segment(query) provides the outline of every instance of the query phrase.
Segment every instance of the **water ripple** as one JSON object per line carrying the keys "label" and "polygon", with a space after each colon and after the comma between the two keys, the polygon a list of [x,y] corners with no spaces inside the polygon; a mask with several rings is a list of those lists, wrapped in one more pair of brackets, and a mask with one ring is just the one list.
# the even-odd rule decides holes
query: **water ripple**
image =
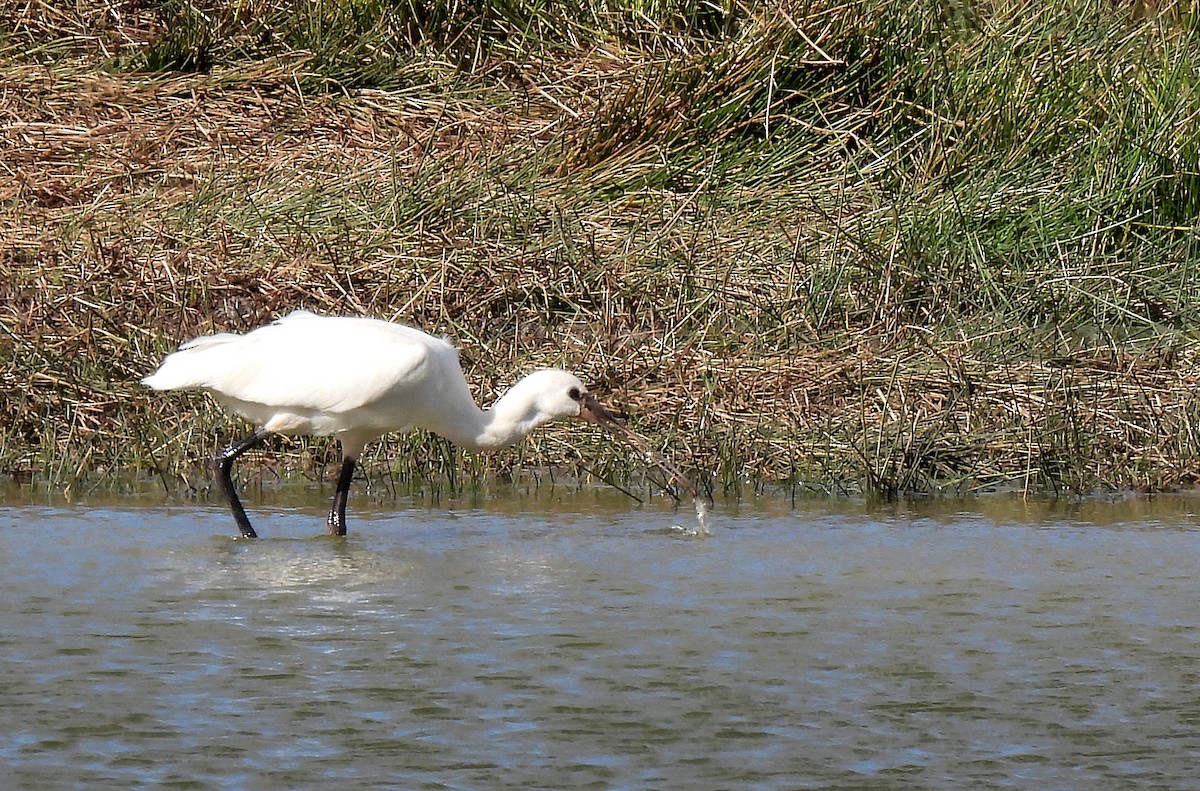
{"label": "water ripple", "polygon": [[280,788],[327,786],[438,788],[915,787],[1077,788],[1188,787],[1200,756],[1200,616],[1190,604],[1200,534],[1165,517],[1104,522],[1094,509],[1078,522],[1068,517],[1013,519],[960,510],[909,513],[826,507],[719,513],[716,534],[703,542],[670,536],[677,514],[652,509],[577,512],[416,511],[367,515],[347,541],[311,536],[321,517],[307,510],[273,514],[270,539],[231,541],[223,512],[209,508],[19,508],[1,512],[0,594],[5,602],[0,755],[15,787],[30,789],[129,785]]}

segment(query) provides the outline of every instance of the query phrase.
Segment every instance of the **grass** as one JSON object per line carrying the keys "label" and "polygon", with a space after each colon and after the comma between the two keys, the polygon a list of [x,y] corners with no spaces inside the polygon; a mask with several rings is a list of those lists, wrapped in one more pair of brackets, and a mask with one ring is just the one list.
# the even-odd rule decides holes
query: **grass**
{"label": "grass", "polygon": [[[1197,328],[1200,323],[1200,18],[1189,3],[1034,2],[841,4],[596,0],[576,5],[517,0],[475,4],[338,0],[126,3],[16,3],[0,44],[0,388],[0,469],[64,486],[148,471],[175,487],[214,449],[241,431],[201,396],[152,396],[135,383],[177,342],[214,329],[245,330],[296,307],[401,320],[455,336],[480,399],[487,402],[528,368],[550,364],[575,369],[659,446],[718,492],[787,485],[800,490],[900,494],[1009,488],[1040,493],[1190,487],[1200,474]],[[629,453],[578,427],[549,430],[511,453],[474,457],[424,437],[389,438],[368,467],[406,485],[479,485],[550,464],[627,483],[641,466]],[[277,475],[323,476],[335,452],[322,440],[289,442]]]}

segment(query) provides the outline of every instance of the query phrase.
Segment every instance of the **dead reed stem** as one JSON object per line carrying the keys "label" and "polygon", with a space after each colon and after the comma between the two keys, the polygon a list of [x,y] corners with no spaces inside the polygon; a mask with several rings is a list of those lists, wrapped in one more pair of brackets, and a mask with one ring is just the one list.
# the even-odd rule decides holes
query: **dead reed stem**
{"label": "dead reed stem", "polygon": [[[782,16],[755,5],[627,17],[584,8],[577,16],[485,19],[380,17],[355,35],[389,56],[366,73],[332,57],[348,40],[269,49],[264,25],[286,34],[279,4],[264,3],[260,20],[241,19],[232,4],[210,3],[216,26],[204,70],[141,68],[188,29],[152,6],[124,2],[103,13],[60,4],[20,4],[0,68],[0,470],[59,482],[135,469],[175,481],[235,431],[203,397],[150,396],[135,383],[177,342],[213,330],[245,330],[297,307],[402,320],[456,337],[480,399],[487,402],[531,366],[572,367],[673,458],[719,491],[784,484],[884,494],[1000,488],[1081,492],[1128,486],[1150,490],[1194,485],[1198,472],[1196,224],[1193,213],[1196,97],[1173,91],[1171,74],[1194,74],[1200,55],[1193,40],[1142,20],[1102,15],[1069,60],[1027,56],[1016,42],[1050,41],[1066,17],[996,13],[989,23],[1027,38],[985,37],[968,24],[921,37],[899,4],[881,3],[869,23],[834,5],[798,5]],[[598,436],[557,428],[505,455],[475,458],[414,436],[384,442],[375,461],[402,479],[486,480],[553,463],[627,481],[639,463]],[[332,451],[323,442],[295,443],[281,474],[321,475]],[[962,89],[949,99],[921,70],[936,46]],[[1023,74],[1026,96],[998,95],[982,63]],[[1157,47],[1157,59],[1130,61],[1136,46]],[[293,13],[319,16],[335,6],[316,3]],[[1082,84],[1102,98],[1076,108]],[[1141,149],[1124,142],[1147,129]]]}

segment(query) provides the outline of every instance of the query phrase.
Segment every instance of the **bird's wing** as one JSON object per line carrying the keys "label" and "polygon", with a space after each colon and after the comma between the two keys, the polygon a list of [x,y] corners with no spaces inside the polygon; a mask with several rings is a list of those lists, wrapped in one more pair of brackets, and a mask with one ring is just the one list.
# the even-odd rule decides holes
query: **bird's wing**
{"label": "bird's wing", "polygon": [[435,356],[458,353],[449,343],[408,327],[366,319],[318,317],[298,312],[230,341],[194,346],[196,358],[210,357],[204,364],[205,374],[201,387],[237,400],[287,408],[339,413],[369,405],[390,392],[416,386],[429,374]]}

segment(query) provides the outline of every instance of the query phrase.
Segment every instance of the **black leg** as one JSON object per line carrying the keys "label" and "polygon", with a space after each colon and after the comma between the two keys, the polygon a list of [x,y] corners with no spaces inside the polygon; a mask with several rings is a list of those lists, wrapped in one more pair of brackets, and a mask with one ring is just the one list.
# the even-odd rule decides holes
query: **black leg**
{"label": "black leg", "polygon": [[212,461],[212,469],[221,492],[228,502],[243,537],[256,538],[256,534],[237,495],[231,476],[232,467],[235,460],[247,451],[262,444],[272,433],[259,428],[252,434],[218,454]]}
{"label": "black leg", "polygon": [[328,531],[330,535],[342,536],[346,535],[345,510],[349,491],[353,478],[356,461],[355,456],[344,456],[338,479],[336,491],[331,510],[328,517]]}

